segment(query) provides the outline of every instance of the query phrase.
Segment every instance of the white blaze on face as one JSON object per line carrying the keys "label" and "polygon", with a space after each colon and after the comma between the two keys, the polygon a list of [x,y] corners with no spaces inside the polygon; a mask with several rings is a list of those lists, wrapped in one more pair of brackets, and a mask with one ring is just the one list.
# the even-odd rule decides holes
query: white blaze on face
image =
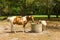
{"label": "white blaze on face", "polygon": [[23,19],[24,22],[26,20],[26,16],[24,16]]}
{"label": "white blaze on face", "polygon": [[9,22],[13,22],[16,17],[17,16],[11,16],[13,17],[9,17],[7,18],[11,21]]}
{"label": "white blaze on face", "polygon": [[42,24],[46,26],[47,24],[45,20],[40,21],[42,22]]}

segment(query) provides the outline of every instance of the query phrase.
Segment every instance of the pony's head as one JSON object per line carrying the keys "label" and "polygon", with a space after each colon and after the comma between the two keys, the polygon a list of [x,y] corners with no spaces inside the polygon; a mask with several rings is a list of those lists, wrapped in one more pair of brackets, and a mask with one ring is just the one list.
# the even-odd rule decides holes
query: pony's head
{"label": "pony's head", "polygon": [[34,17],[30,15],[28,17],[27,15],[27,20],[30,21],[34,22]]}

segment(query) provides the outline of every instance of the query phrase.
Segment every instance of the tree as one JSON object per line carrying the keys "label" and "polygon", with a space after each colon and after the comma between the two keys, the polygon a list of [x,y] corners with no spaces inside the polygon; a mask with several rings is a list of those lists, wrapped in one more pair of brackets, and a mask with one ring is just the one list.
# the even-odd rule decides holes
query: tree
{"label": "tree", "polygon": [[53,6],[53,10],[56,15],[57,19],[58,17],[58,16],[60,13],[60,1],[56,0],[53,0],[53,1],[55,5]]}

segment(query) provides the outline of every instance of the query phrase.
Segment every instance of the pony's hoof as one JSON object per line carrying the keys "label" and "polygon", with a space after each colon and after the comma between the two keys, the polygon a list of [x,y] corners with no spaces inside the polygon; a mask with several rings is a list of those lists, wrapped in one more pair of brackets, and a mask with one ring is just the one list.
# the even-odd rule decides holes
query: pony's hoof
{"label": "pony's hoof", "polygon": [[23,31],[24,34],[26,31]]}
{"label": "pony's hoof", "polygon": [[16,31],[13,33],[18,33]]}

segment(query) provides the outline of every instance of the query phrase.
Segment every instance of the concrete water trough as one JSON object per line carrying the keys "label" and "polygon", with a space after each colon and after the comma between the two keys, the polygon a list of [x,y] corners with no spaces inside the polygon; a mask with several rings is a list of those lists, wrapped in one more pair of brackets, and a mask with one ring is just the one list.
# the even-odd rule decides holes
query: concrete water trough
{"label": "concrete water trough", "polygon": [[38,33],[42,32],[42,24],[40,23],[31,23],[31,31],[34,32]]}

